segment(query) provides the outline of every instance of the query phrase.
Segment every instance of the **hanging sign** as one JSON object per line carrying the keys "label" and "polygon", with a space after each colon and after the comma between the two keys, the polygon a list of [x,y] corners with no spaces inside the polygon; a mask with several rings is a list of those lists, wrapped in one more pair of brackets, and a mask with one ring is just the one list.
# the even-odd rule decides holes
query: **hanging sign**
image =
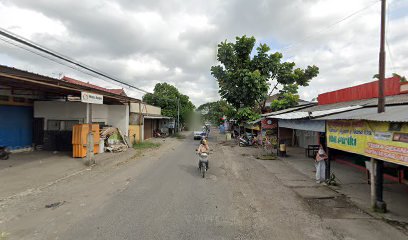
{"label": "hanging sign", "polygon": [[103,104],[103,95],[96,94],[87,92],[81,92],[81,102],[95,104]]}

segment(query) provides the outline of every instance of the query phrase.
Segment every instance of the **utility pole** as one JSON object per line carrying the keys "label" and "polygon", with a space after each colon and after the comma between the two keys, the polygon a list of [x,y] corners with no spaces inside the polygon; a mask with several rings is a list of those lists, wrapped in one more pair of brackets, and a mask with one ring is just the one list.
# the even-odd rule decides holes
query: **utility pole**
{"label": "utility pole", "polygon": [[92,129],[92,105],[91,103],[87,103],[88,121],[88,128],[87,142],[87,146],[86,165],[90,165],[94,164],[94,141]]}
{"label": "utility pole", "polygon": [[382,0],[381,3],[381,32],[380,43],[379,64],[379,84],[378,95],[378,113],[386,112],[385,111],[385,104],[384,89],[385,67],[385,26],[386,4],[386,0]]}
{"label": "utility pole", "polygon": [[[385,111],[384,83],[385,73],[385,26],[386,4],[386,0],[381,0],[381,32],[380,43],[379,66],[379,73],[378,106],[378,113],[386,112]],[[375,193],[371,195],[375,195],[375,202],[373,198],[371,203],[375,203],[374,208],[375,211],[386,212],[386,204],[383,200],[383,161],[381,160],[372,159],[372,170],[376,169],[375,172],[371,170],[371,174],[376,174],[372,179],[375,177],[375,183],[370,183],[375,185]]]}
{"label": "utility pole", "polygon": [[181,131],[180,130],[180,120],[179,122],[180,116],[180,100],[181,99],[177,98],[177,132]]}

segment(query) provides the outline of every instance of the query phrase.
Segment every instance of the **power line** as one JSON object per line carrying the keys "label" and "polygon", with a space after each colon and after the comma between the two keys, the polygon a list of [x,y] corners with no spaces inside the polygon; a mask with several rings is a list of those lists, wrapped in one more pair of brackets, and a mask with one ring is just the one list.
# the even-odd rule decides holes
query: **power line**
{"label": "power line", "polygon": [[[0,35],[1,35],[14,41],[27,46],[36,50],[52,56],[55,58],[59,59],[91,72],[97,75],[121,84],[128,87],[132,88],[145,93],[149,93],[149,92],[140,88],[139,88],[110,76],[107,74],[81,63],[63,55],[52,50],[50,50],[22,37],[8,31],[2,28],[0,28]],[[45,56],[43,55],[38,55],[43,57]],[[47,57],[47,59],[51,60],[51,59]],[[22,48],[26,50],[28,49],[24,48]]]}
{"label": "power line", "polygon": [[378,0],[371,3],[371,4],[364,7],[339,20],[328,26],[313,34],[311,34],[301,39],[300,41],[294,42],[282,48],[282,51],[285,51],[294,47],[296,47],[300,45],[307,40],[312,38],[319,34],[320,34],[328,30],[346,20],[370,8],[379,2]]}
{"label": "power line", "polygon": [[70,68],[81,72],[88,75],[96,78],[100,78],[100,76],[91,73],[74,66],[67,64],[54,58],[48,57],[47,55],[43,54],[40,53],[18,44],[12,42],[2,37],[0,37],[0,40],[18,48],[22,49],[39,56],[47,59],[54,62],[59,64]]}

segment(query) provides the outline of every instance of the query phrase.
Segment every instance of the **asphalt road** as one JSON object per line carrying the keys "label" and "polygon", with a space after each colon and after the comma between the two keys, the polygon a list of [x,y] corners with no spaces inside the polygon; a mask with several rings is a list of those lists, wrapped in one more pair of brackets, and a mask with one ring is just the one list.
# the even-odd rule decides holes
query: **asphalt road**
{"label": "asphalt road", "polygon": [[222,169],[220,167],[221,162],[211,161],[211,157],[218,155],[216,154],[210,155],[210,169],[205,179],[200,176],[197,167],[197,157],[194,150],[198,145],[198,141],[186,140],[180,145],[150,164],[144,171],[130,182],[126,189],[113,197],[101,208],[91,216],[74,225],[71,229],[66,232],[62,239],[231,239],[238,235],[241,227],[233,221],[237,218],[232,203],[232,191]]}
{"label": "asphalt road", "polygon": [[[334,193],[325,187],[316,185],[314,181],[281,160],[265,161],[255,159],[254,155],[260,154],[258,149],[239,147],[233,142],[223,142],[210,139],[210,147],[214,150],[210,156],[210,168],[205,179],[200,176],[197,167],[197,156],[194,152],[200,142],[192,140],[191,134],[184,141],[173,138],[165,140],[155,139],[163,143],[158,150],[145,151],[136,157],[130,152],[129,157],[113,154],[111,159],[114,164],[86,169],[79,174],[61,181],[42,189],[0,203],[0,233],[4,232],[9,233],[9,239],[27,239],[31,240],[44,239],[148,239],[317,239],[321,240],[366,239],[407,239],[407,235],[380,219],[376,219],[349,203],[346,197],[336,194],[334,198],[328,197]],[[63,202],[57,208],[44,208],[47,203]]]}

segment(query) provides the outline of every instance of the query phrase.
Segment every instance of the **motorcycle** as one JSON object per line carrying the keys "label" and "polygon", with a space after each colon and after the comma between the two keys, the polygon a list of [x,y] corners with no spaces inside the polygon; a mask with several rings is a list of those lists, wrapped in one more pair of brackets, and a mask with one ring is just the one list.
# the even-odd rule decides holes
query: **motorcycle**
{"label": "motorcycle", "polygon": [[206,171],[208,170],[208,154],[206,153],[197,154],[199,155],[199,170],[203,178],[205,178]]}
{"label": "motorcycle", "polygon": [[7,160],[9,157],[10,153],[6,147],[2,146],[0,146],[0,160]]}
{"label": "motorcycle", "polygon": [[257,143],[256,138],[252,136],[253,137],[248,137],[245,135],[239,138],[239,145],[240,147],[251,146],[257,145]]}

